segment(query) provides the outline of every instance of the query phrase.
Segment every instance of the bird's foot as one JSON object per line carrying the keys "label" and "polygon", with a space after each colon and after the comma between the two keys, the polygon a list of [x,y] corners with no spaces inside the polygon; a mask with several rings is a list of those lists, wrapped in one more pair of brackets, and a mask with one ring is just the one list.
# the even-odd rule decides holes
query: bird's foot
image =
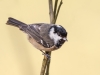
{"label": "bird's foot", "polygon": [[47,54],[41,50],[39,50],[43,53],[41,54],[44,55],[49,59],[51,58],[49,54]]}

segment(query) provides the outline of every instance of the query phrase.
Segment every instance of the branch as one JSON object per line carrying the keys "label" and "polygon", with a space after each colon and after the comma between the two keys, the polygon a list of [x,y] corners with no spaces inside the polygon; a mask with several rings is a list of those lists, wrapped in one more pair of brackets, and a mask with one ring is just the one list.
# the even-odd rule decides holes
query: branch
{"label": "branch", "polygon": [[[48,0],[49,2],[49,10],[50,22],[52,24],[54,24],[55,19],[54,18],[53,5],[52,0]],[[46,74],[44,75],[49,75],[50,62],[52,60],[48,60],[48,62],[46,68]],[[48,53],[51,57],[51,52],[49,52]]]}
{"label": "branch", "polygon": [[48,0],[49,2],[49,11],[50,19],[50,23],[54,23],[54,16],[53,9],[53,5],[52,0]]}
{"label": "branch", "polygon": [[[48,60],[46,68],[46,72],[45,75],[49,75],[50,64],[50,60],[49,62]],[[51,53],[50,51],[50,55],[51,57]]]}
{"label": "branch", "polygon": [[[50,23],[53,23],[54,21],[54,16],[53,9],[53,5],[52,0],[48,0],[49,2],[49,11],[50,19]],[[45,71],[47,67],[47,62],[49,61],[50,63],[50,59],[47,59],[44,55],[43,63],[42,61],[42,66],[40,75],[44,75],[45,73]],[[47,53],[51,56],[51,52]],[[45,53],[46,53],[46,52],[45,51]],[[46,70],[46,72],[47,72],[47,71]]]}
{"label": "branch", "polygon": [[[49,75],[50,64],[51,60],[50,60],[47,62],[46,71],[45,75]],[[49,52],[50,57],[51,56],[51,52]]]}
{"label": "branch", "polygon": [[58,0],[55,0],[54,12],[54,17],[55,19],[57,8]]}
{"label": "branch", "polygon": [[55,22],[54,20],[55,24],[60,10],[62,4],[63,4],[62,0],[61,0],[59,5],[57,11],[55,18]]}
{"label": "branch", "polygon": [[[53,20],[54,24],[55,24],[60,10],[62,3],[63,3],[62,0],[60,2],[59,7],[58,5],[58,10],[57,10],[57,6],[58,0],[55,0],[55,5],[54,10],[54,14],[55,18],[54,16],[54,22]],[[50,60],[47,64],[46,73],[45,75],[49,75],[50,64]],[[50,57],[51,56],[51,52],[49,52]],[[56,12],[56,10],[57,11],[57,15]]]}
{"label": "branch", "polygon": [[[62,0],[60,2],[58,9],[57,8],[58,0],[55,0],[55,4],[54,11],[53,13],[53,5],[52,0],[48,0],[49,4],[49,8],[50,22],[51,24],[55,24],[60,10],[62,4]],[[43,74],[48,75],[49,75],[50,63],[51,60],[46,58],[45,55],[42,63],[42,66],[40,75],[45,75]],[[51,56],[51,52],[44,52],[47,53]],[[56,12],[57,12],[57,13],[56,14]]]}
{"label": "branch", "polygon": [[46,59],[45,55],[42,63],[41,71],[40,75],[44,75],[45,73],[47,61],[47,57]]}

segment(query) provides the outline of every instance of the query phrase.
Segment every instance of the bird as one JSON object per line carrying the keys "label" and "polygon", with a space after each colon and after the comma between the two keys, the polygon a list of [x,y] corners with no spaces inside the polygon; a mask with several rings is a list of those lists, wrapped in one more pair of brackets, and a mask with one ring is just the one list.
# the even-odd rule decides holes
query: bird
{"label": "bird", "polygon": [[68,33],[64,27],[60,25],[55,24],[43,23],[39,23],[27,24],[11,17],[8,17],[8,19],[6,23],[8,25],[9,25],[19,28],[19,30],[20,30],[27,34],[28,35],[28,39],[31,44],[36,48],[42,52],[43,54],[47,56],[47,58],[51,57],[43,51],[51,52],[49,51],[59,50],[57,49],[61,48],[61,46],[66,42],[64,41],[68,41],[67,39],[67,35]]}

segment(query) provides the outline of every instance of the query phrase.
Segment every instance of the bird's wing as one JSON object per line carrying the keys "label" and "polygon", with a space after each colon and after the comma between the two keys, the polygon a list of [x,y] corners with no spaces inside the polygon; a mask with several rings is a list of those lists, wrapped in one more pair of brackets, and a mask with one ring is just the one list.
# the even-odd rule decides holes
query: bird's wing
{"label": "bird's wing", "polygon": [[45,40],[44,42],[43,36],[40,35],[40,31],[41,25],[44,23],[40,23],[36,24],[28,25],[25,31],[26,33],[34,39],[36,40],[36,42],[47,48],[49,48],[48,42],[47,44]]}

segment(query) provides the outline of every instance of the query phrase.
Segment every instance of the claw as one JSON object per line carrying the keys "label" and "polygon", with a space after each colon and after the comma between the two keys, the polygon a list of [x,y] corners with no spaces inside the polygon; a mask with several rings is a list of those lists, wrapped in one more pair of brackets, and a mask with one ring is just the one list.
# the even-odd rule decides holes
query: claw
{"label": "claw", "polygon": [[49,59],[51,58],[49,54],[47,54],[41,50],[39,50],[43,53],[41,54],[44,55]]}
{"label": "claw", "polygon": [[45,54],[45,55],[49,60],[51,58],[49,54]]}

